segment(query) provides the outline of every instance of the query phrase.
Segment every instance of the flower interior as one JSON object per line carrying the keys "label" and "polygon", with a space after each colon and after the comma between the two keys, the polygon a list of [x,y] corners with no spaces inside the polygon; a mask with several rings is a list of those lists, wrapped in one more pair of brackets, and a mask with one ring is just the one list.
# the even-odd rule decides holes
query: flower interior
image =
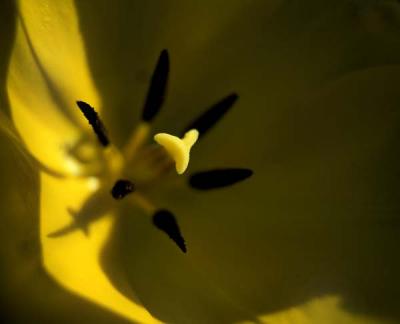
{"label": "flower interior", "polygon": [[[118,149],[110,140],[106,128],[95,108],[85,101],[79,100],[75,103],[92,128],[95,139],[85,135],[72,147],[68,147],[68,154],[71,160],[79,163],[82,167],[77,168],[72,167],[77,164],[72,163],[71,171],[77,176],[89,177],[93,179],[94,193],[86,199],[78,211],[68,207],[68,212],[73,219],[70,223],[48,234],[50,238],[60,237],[80,229],[86,235],[90,235],[90,224],[110,212],[116,209],[121,200],[127,200],[134,205],[142,209],[151,217],[154,226],[168,235],[185,254],[187,252],[186,243],[179,227],[177,219],[173,212],[155,204],[146,196],[145,189],[153,183],[160,180],[175,167],[179,177],[183,174],[188,166],[190,149],[199,140],[229,111],[238,98],[237,93],[230,94],[212,106],[199,116],[182,131],[182,138],[165,133],[155,134],[154,139],[159,145],[145,145],[151,130],[151,124],[160,111],[165,100],[168,81],[169,67],[169,55],[167,50],[163,50],[160,55],[153,74],[144,106],[140,123],[134,130],[125,147]],[[207,170],[188,175],[188,185],[195,189],[202,190],[209,190],[232,185],[250,177],[253,173],[249,168],[228,168]]]}

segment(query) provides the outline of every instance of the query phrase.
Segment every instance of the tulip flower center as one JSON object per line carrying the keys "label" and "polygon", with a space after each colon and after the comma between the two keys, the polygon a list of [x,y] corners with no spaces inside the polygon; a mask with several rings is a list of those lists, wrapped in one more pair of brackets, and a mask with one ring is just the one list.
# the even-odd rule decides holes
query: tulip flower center
{"label": "tulip flower center", "polygon": [[[130,137],[122,151],[115,147],[109,139],[106,129],[95,109],[85,102],[77,100],[77,105],[90,125],[97,139],[96,144],[89,134],[84,136],[74,145],[67,148],[67,164],[74,175],[87,177],[91,183],[93,193],[81,206],[79,210],[67,209],[72,218],[72,222],[47,235],[51,237],[59,237],[76,230],[81,230],[89,236],[89,225],[98,218],[116,209],[121,200],[129,202],[143,210],[151,216],[155,227],[166,233],[182,251],[186,253],[186,245],[174,215],[171,211],[154,205],[146,196],[147,189],[153,187],[153,182],[159,179],[175,166],[177,173],[182,176],[188,166],[192,146],[227,113],[239,97],[234,92],[212,106],[192,122],[184,131],[180,137],[164,133],[155,134],[154,139],[158,144],[145,145],[150,133],[150,124],[159,112],[165,99],[169,69],[169,58],[167,50],[162,50],[151,80],[140,123]],[[226,168],[210,170],[193,174],[189,179],[189,185],[193,188],[199,190],[207,190],[229,186],[252,176],[252,171],[248,169],[236,168]]]}
{"label": "tulip flower center", "polygon": [[154,224],[160,229],[166,232],[178,245],[186,253],[186,248],[174,217],[169,211],[155,207],[142,191],[152,182],[171,169],[175,163],[177,173],[182,174],[188,166],[190,149],[197,140],[199,133],[195,129],[188,131],[182,139],[172,135],[164,133],[157,134],[154,138],[160,145],[155,144],[148,146],[144,145],[148,137],[150,129],[148,122],[142,121],[134,131],[124,148],[120,150],[109,142],[106,130],[100,118],[92,106],[82,101],[78,101],[77,105],[93,129],[93,133],[97,136],[98,143],[94,142],[89,136],[83,136],[73,147],[69,147],[67,152],[69,158],[71,169],[78,176],[87,176],[94,193],[85,201],[79,210],[67,209],[72,218],[72,222],[61,228],[47,235],[53,238],[63,236],[75,230],[82,230],[84,234],[89,235],[90,224],[102,216],[118,207],[119,200],[126,200],[153,216]]}

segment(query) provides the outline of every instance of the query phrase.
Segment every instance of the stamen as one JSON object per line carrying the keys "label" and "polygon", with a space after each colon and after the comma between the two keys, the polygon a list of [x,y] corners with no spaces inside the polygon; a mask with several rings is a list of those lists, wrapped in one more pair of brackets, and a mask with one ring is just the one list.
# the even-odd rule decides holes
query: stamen
{"label": "stamen", "polygon": [[185,241],[182,236],[179,228],[175,218],[173,214],[167,210],[162,209],[155,212],[153,216],[153,222],[156,227],[161,230],[165,232],[178,246],[185,254],[187,250],[186,248]]}
{"label": "stamen", "polygon": [[125,146],[123,150],[123,154],[127,163],[129,163],[135,155],[140,149],[146,140],[150,130],[150,126],[149,124],[145,122],[141,122],[137,128],[136,128]]}
{"label": "stamen", "polygon": [[172,158],[174,159],[177,173],[182,174],[186,169],[188,165],[190,157],[190,149],[198,139],[199,133],[196,129],[192,129],[186,133],[182,139],[172,135],[165,133],[159,133],[154,136],[154,140],[165,148]]}
{"label": "stamen", "polygon": [[233,93],[223,99],[215,104],[196,119],[186,128],[185,132],[191,129],[198,129],[200,138],[203,135],[221,119],[229,110],[234,104],[238,98],[238,95],[235,93]]}
{"label": "stamen", "polygon": [[146,122],[150,122],[156,116],[160,109],[164,101],[165,97],[166,90],[168,78],[169,68],[169,58],[167,50],[162,50],[152,77],[145,104],[143,109],[142,116],[142,120]]}
{"label": "stamen", "polygon": [[132,204],[140,208],[145,211],[148,215],[153,215],[154,213],[158,208],[146,197],[139,192],[138,191],[134,194],[136,195],[131,195],[128,199]]}
{"label": "stamen", "polygon": [[206,190],[224,187],[232,185],[236,183],[244,180],[253,175],[253,171],[249,169],[235,168],[229,168],[225,169],[217,169],[200,172],[194,174],[189,178],[189,182],[190,186],[196,189],[202,190]]}
{"label": "stamen", "polygon": [[105,147],[109,145],[109,141],[107,136],[105,127],[100,118],[95,110],[95,109],[85,102],[81,101],[76,102],[78,106],[91,126],[101,144]]}
{"label": "stamen", "polygon": [[111,193],[114,199],[119,200],[123,198],[127,195],[131,193],[135,190],[135,186],[134,185],[131,181],[121,179],[117,181],[116,182],[111,191]]}

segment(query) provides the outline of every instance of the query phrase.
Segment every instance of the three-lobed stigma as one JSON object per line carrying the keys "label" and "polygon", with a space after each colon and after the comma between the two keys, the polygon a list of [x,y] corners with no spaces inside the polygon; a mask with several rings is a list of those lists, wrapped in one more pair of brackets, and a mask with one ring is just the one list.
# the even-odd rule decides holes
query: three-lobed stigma
{"label": "three-lobed stigma", "polygon": [[179,137],[175,136],[165,133],[159,133],[154,136],[154,140],[162,146],[163,146],[168,153],[172,158],[174,160],[177,173],[181,175],[184,173],[188,166],[190,157],[190,151],[192,147],[196,142],[199,136],[199,132],[195,129],[191,129],[190,131],[186,132],[183,138],[181,140]]}

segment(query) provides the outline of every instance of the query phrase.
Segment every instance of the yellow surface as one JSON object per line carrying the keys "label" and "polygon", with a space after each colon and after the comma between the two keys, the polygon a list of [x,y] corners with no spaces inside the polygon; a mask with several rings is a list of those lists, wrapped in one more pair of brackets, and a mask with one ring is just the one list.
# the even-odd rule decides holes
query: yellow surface
{"label": "yellow surface", "polygon": [[176,170],[178,174],[183,174],[187,168],[189,163],[190,155],[190,151],[192,147],[196,142],[200,133],[196,129],[192,129],[186,133],[182,139],[172,135],[165,133],[159,133],[154,136],[154,140],[165,148],[169,154],[175,162]]}
{"label": "yellow surface", "polygon": [[44,265],[48,271],[56,280],[63,287],[115,312],[129,319],[143,323],[158,323],[155,319],[141,306],[126,298],[113,287],[101,267],[99,257],[103,247],[109,236],[114,222],[114,215],[110,212],[98,221],[90,224],[90,235],[86,236],[82,231],[78,230],[58,238],[48,238],[47,234],[56,229],[61,228],[72,221],[71,216],[67,211],[68,207],[78,211],[85,199],[91,195],[93,179],[81,180],[72,179],[60,180],[42,173],[41,178],[42,192],[41,190],[40,213],[41,219],[40,224],[41,240],[43,248],[43,259]]}
{"label": "yellow surface", "polygon": [[[331,324],[377,324],[382,322],[377,319],[366,316],[350,314],[342,309],[341,305],[341,301],[338,296],[330,295],[325,297],[316,298],[304,304],[271,314],[257,316],[258,323],[266,324],[270,323],[279,324],[295,324],[299,323],[304,324],[312,324],[316,323]],[[237,324],[250,324],[254,322],[242,321]]]}
{"label": "yellow surface", "polygon": [[[80,230],[56,239],[47,238],[47,234],[56,229],[61,228],[72,221],[68,208],[79,210],[81,204],[99,184],[94,177],[78,179],[71,176],[79,172],[81,166],[65,154],[64,146],[78,140],[87,124],[76,108],[75,101],[81,99],[89,102],[99,111],[101,107],[100,101],[90,75],[73,1],[56,1],[36,0],[34,1],[20,1],[16,40],[11,59],[7,83],[13,121],[31,153],[45,165],[70,175],[65,179],[57,179],[42,172],[40,178],[40,232],[43,264],[48,273],[64,288],[131,320],[143,323],[151,323],[158,322],[141,306],[126,298],[113,287],[101,268],[99,258],[101,250],[110,233],[113,223],[113,215],[109,214],[91,225],[91,235],[87,238]],[[78,124],[72,123],[76,119]]]}

